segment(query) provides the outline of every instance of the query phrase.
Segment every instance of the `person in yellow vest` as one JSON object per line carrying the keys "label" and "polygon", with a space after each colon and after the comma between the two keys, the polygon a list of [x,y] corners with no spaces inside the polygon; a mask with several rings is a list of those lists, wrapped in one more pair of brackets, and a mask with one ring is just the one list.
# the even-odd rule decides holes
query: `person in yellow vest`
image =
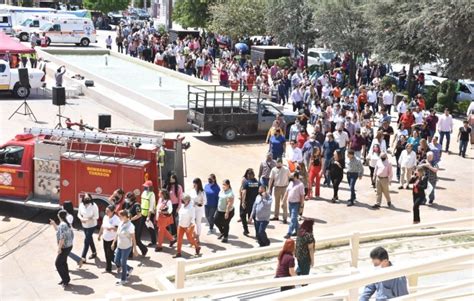
{"label": "person in yellow vest", "polygon": [[26,68],[28,61],[29,57],[27,53],[22,53],[18,56],[20,56],[21,64],[22,64],[22,68]]}
{"label": "person in yellow vest", "polygon": [[32,52],[31,54],[30,52],[29,59],[31,64],[31,68],[36,68],[37,66],[37,57],[36,52]]}
{"label": "person in yellow vest", "polygon": [[[153,191],[153,183],[151,180],[147,180],[143,185],[143,191],[141,195],[141,227],[142,233],[144,228],[148,230],[150,237],[151,242],[147,245],[150,247],[156,245],[156,232],[155,217],[156,199],[155,194]],[[141,232],[138,235],[138,240],[141,240]]]}

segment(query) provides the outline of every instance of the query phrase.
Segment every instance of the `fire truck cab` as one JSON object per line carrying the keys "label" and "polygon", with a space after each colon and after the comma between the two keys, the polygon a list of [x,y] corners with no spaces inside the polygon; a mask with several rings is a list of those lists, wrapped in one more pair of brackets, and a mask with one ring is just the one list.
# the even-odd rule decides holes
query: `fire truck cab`
{"label": "fire truck cab", "polygon": [[74,208],[78,207],[81,197],[86,193],[90,193],[95,201],[102,208],[109,204],[109,197],[117,188],[121,188],[126,192],[132,191],[138,196],[142,190],[142,185],[145,180],[153,180],[155,191],[162,186],[162,179],[174,171],[183,184],[185,166],[184,153],[188,145],[184,144],[182,137],[166,139],[163,133],[151,132],[133,132],[122,130],[109,130],[105,132],[88,132],[64,129],[25,128],[24,133],[20,134],[0,147],[0,201],[22,204],[28,206],[57,209],[67,202]]}

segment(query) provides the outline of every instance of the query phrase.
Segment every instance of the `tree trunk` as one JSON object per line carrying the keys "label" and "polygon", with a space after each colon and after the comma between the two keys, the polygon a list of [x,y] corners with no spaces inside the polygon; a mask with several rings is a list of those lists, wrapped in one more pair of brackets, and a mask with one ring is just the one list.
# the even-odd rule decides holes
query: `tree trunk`
{"label": "tree trunk", "polygon": [[351,53],[351,58],[349,62],[349,82],[352,87],[355,87],[356,85],[356,59],[358,54],[356,53]]}
{"label": "tree trunk", "polygon": [[309,40],[307,40],[305,41],[304,52],[304,60],[305,66],[307,69],[308,65],[308,48]]}
{"label": "tree trunk", "polygon": [[414,63],[412,62],[410,62],[409,67],[407,79],[407,90],[409,97],[413,98],[411,97],[415,96],[413,95],[414,91],[414,84],[415,84],[413,80],[413,73]]}

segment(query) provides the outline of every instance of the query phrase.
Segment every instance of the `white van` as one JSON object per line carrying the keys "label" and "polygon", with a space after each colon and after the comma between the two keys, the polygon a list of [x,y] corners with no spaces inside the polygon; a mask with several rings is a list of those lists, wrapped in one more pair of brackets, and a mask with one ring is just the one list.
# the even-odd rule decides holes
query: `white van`
{"label": "white van", "polygon": [[90,43],[97,43],[96,32],[92,20],[88,18],[66,18],[57,20],[56,21],[47,23],[40,27],[38,31],[41,37],[45,32],[47,39],[47,43],[48,47],[52,43],[72,43],[83,46],[89,46]]}
{"label": "white van", "polygon": [[62,14],[37,14],[39,15],[34,15],[29,18],[25,20],[19,25],[13,26],[13,31],[15,36],[19,38],[21,41],[26,42],[29,40],[31,33],[37,31],[39,28],[47,23],[52,23],[56,21],[60,21],[61,19],[76,18],[72,15],[68,14],[60,15]]}
{"label": "white van", "polygon": [[309,48],[308,51],[308,66],[315,65],[321,66],[322,65],[326,64],[330,64],[331,60],[336,57],[336,53],[333,51],[328,49],[320,48]]}
{"label": "white van", "polygon": [[6,34],[10,35],[13,33],[12,28],[12,23],[11,16],[8,14],[0,14],[0,31],[4,32]]}

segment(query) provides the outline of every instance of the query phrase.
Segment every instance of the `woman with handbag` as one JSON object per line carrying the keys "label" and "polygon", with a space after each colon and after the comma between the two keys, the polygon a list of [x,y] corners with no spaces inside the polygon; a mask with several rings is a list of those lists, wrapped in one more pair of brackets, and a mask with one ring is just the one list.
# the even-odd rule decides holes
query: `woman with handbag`
{"label": "woman with handbag", "polygon": [[158,212],[156,220],[158,226],[157,245],[155,248],[155,252],[159,252],[162,251],[162,244],[165,237],[170,241],[169,246],[171,247],[177,242],[168,230],[167,227],[174,223],[172,213],[173,208],[168,191],[165,189],[161,189],[159,195],[159,199],[157,205],[157,212]]}

